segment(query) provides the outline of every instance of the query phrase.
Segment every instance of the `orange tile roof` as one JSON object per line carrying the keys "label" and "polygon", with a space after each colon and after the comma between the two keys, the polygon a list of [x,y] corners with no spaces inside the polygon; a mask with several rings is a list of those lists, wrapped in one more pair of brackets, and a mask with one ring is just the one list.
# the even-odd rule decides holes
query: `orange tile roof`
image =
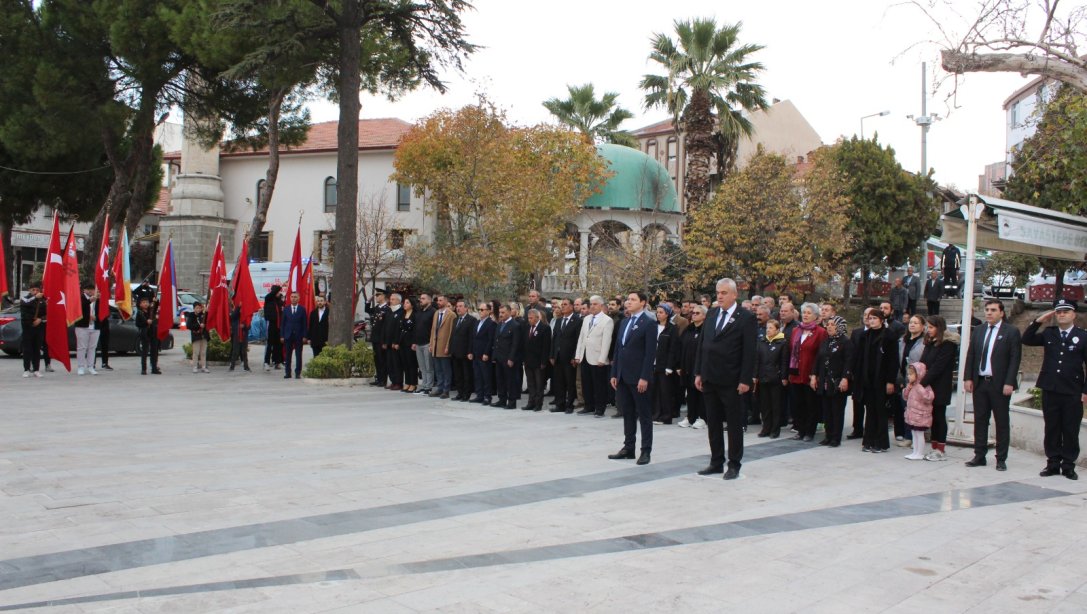
{"label": "orange tile roof", "polygon": [[158,215],[165,215],[169,213],[170,209],[171,196],[170,189],[163,186],[160,190],[158,197],[150,212],[150,213]]}
{"label": "orange tile roof", "polygon": [[[359,120],[359,129],[358,146],[359,150],[393,149],[397,147],[401,139],[410,129],[412,124],[397,118],[378,118]],[[311,125],[304,143],[296,147],[282,148],[281,153],[300,153],[333,152],[337,150],[337,137],[338,121],[330,121]],[[267,154],[267,146],[255,151],[247,149],[231,152],[222,152],[219,157],[240,157]],[[168,160],[180,159],[180,151],[164,153],[164,158]]]}
{"label": "orange tile roof", "polygon": [[673,133],[674,129],[672,119],[667,119],[632,131],[632,134],[636,136],[642,136],[669,133]]}

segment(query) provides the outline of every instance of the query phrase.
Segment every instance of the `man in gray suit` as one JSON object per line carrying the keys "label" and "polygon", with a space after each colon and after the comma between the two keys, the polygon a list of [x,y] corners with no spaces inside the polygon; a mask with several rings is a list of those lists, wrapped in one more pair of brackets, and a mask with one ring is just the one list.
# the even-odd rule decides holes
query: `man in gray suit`
{"label": "man in gray suit", "polygon": [[917,314],[917,302],[921,293],[921,286],[919,278],[915,275],[914,268],[911,266],[907,268],[907,274],[903,278],[903,284],[907,292],[907,307],[906,312],[910,314],[911,316]]}
{"label": "man in gray suit", "polygon": [[972,395],[975,418],[974,435],[974,457],[965,463],[969,467],[985,466],[986,461],[990,415],[996,424],[996,470],[1005,472],[1010,436],[1009,412],[1010,398],[1015,388],[1021,357],[1021,335],[1017,328],[1004,320],[1004,305],[998,298],[985,301],[984,312],[986,323],[975,328],[972,333],[964,367],[964,390]]}

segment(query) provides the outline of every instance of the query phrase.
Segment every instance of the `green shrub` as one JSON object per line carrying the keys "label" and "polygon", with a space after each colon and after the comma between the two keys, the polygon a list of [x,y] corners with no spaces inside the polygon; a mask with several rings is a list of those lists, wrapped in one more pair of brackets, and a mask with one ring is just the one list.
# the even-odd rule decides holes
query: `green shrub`
{"label": "green shrub", "polygon": [[[211,331],[206,356],[207,362],[229,362],[231,347],[229,342],[222,341],[219,337],[216,331]],[[188,360],[192,360],[192,342],[183,344],[183,349]]]}
{"label": "green shrub", "polygon": [[343,379],[353,377],[372,377],[376,372],[373,353],[367,343],[356,343],[350,350],[341,345],[326,346],[319,356],[310,359],[305,365],[302,375],[307,378],[324,379]]}

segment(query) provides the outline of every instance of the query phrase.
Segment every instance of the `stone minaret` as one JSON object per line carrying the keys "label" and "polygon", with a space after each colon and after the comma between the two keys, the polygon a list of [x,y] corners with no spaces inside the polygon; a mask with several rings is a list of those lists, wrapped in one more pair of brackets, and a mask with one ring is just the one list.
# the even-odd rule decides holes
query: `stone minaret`
{"label": "stone minaret", "polygon": [[160,255],[164,252],[167,241],[172,238],[178,287],[205,295],[209,269],[217,235],[222,234],[224,254],[228,263],[234,255],[233,239],[237,221],[225,218],[225,205],[219,170],[219,145],[205,148],[195,136],[194,124],[200,120],[186,114],[184,122],[181,169],[171,185],[170,212],[160,220]]}

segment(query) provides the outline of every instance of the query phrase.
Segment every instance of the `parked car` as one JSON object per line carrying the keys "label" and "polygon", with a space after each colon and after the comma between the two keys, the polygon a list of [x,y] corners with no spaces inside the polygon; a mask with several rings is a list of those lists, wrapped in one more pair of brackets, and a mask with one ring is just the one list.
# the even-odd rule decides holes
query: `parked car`
{"label": "parked car", "polygon": [[[121,319],[119,312],[115,307],[110,306],[110,351],[115,354],[120,355],[139,352],[138,331],[136,327],[134,318],[126,321]],[[12,307],[0,313],[0,351],[8,355],[15,356],[21,355],[22,326],[18,308]],[[165,350],[172,349],[174,345],[174,339],[172,334],[168,334],[162,343],[161,349]],[[69,348],[74,352],[76,345],[74,328],[68,327],[68,338]]]}

